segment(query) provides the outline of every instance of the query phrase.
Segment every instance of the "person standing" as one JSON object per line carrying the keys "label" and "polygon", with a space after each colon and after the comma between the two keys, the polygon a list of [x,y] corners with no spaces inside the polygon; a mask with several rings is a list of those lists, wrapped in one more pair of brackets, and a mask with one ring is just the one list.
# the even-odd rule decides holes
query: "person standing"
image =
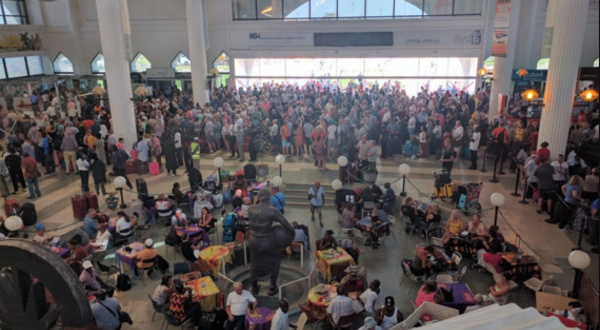
{"label": "person standing", "polygon": [[176,130],[173,137],[174,144],[178,167],[183,165],[183,157],[182,140],[181,133],[177,130]]}
{"label": "person standing", "polygon": [[84,194],[89,191],[89,171],[90,165],[84,154],[80,152],[77,159],[76,164],[80,175],[82,192]]}
{"label": "person standing", "polygon": [[177,175],[176,171],[178,166],[177,152],[173,136],[170,132],[166,132],[162,137],[163,152],[165,156],[165,165],[167,172],[167,176],[171,175],[171,171],[173,176]]}
{"label": "person standing", "polygon": [[90,303],[91,312],[94,318],[97,330],[113,330],[120,329],[121,325],[120,317],[121,307],[119,302],[116,298],[108,297],[106,292],[101,289],[94,294],[96,298]]}
{"label": "person standing", "polygon": [[76,172],[76,165],[75,167],[76,158],[76,154],[78,146],[76,139],[71,128],[67,128],[63,139],[61,143],[61,149],[63,152],[65,164],[65,174],[70,174],[71,164]]}
{"label": "person standing", "polygon": [[239,115],[236,115],[238,118],[235,123],[234,131],[235,133],[236,141],[238,149],[239,162],[243,162],[245,161],[244,152],[244,136],[243,121]]}
{"label": "person standing", "polygon": [[125,178],[127,186],[132,190],[133,187],[126,174],[126,163],[129,156],[125,150],[121,149],[120,150],[117,146],[113,146],[113,153],[111,161],[113,165],[113,172],[115,176],[121,176]]}
{"label": "person standing", "polygon": [[29,196],[26,198],[33,199],[37,197],[41,197],[41,193],[39,187],[38,179],[37,172],[38,174],[37,164],[34,158],[30,156],[26,151],[23,155],[22,165],[24,172],[24,176],[27,182],[28,186]]}
{"label": "person standing", "polygon": [[553,174],[555,173],[555,169],[547,162],[544,162],[538,167],[534,173],[536,177],[538,184],[539,197],[537,203],[537,214],[542,213],[543,200],[547,200],[547,211],[550,215],[551,209],[553,196],[556,188],[553,179]]}
{"label": "person standing", "polygon": [[90,168],[92,172],[92,176],[94,180],[94,184],[96,195],[100,195],[100,190],[102,191],[102,195],[106,195],[105,185],[106,181],[106,165],[103,160],[99,158],[96,154],[92,154],[92,156]]}
{"label": "person standing", "polygon": [[148,171],[148,164],[149,160],[150,146],[148,142],[147,136],[143,136],[145,137],[137,143],[136,149],[138,153],[138,173],[141,175],[146,174]]}
{"label": "person standing", "polygon": [[481,138],[480,127],[481,126],[477,126],[474,130],[473,134],[471,137],[469,145],[471,161],[471,166],[468,168],[472,170],[477,170],[477,165],[478,151]]}
{"label": "person standing", "polygon": [[564,161],[564,157],[561,153],[553,163],[552,161],[551,165],[554,169],[554,172],[552,178],[557,189],[560,189],[565,182],[566,176],[567,178],[569,168],[568,164]]}
{"label": "person standing", "polygon": [[323,228],[322,217],[322,207],[325,201],[325,194],[323,189],[320,185],[320,181],[316,180],[314,186],[310,188],[308,192],[308,196],[310,199],[310,203],[311,221],[314,222],[315,218],[314,214],[316,210],[319,217],[319,225]]}
{"label": "person standing", "polygon": [[243,286],[241,282],[236,282],[234,285],[234,291],[228,294],[226,302],[226,311],[228,318],[225,326],[225,330],[244,329],[245,317],[249,305],[251,304],[251,311],[256,310],[258,303],[254,296],[250,292],[243,290]]}
{"label": "person standing", "polygon": [[392,296],[385,297],[385,301],[384,305],[377,310],[375,319],[377,324],[381,326],[382,330],[387,330],[391,328],[395,325],[403,321],[404,317],[401,311],[395,306],[395,302]]}
{"label": "person standing", "polygon": [[289,330],[289,328],[297,329],[296,325],[290,324],[288,316],[289,305],[288,301],[284,298],[279,300],[279,309],[275,313],[271,322],[270,330]]}
{"label": "person standing", "polygon": [[8,149],[8,154],[4,156],[5,162],[8,169],[11,180],[13,184],[14,191],[13,194],[18,194],[18,186],[20,182],[24,193],[26,191],[26,187],[25,180],[23,175],[22,166],[22,161],[21,156],[11,145]]}

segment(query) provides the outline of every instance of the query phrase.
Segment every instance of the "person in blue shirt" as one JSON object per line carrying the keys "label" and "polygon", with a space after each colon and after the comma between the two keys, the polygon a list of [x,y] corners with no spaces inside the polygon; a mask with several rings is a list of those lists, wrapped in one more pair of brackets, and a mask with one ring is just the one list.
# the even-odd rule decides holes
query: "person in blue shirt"
{"label": "person in blue shirt", "polygon": [[84,219],[83,224],[82,230],[87,234],[90,239],[92,239],[96,237],[98,230],[98,225],[96,219],[97,215],[95,209],[89,209]]}
{"label": "person in blue shirt", "polygon": [[294,220],[291,224],[295,231],[295,236],[293,240],[293,242],[302,242],[305,248],[310,251],[309,238],[307,234],[303,228],[295,221]]}
{"label": "person in blue shirt", "polygon": [[278,188],[273,187],[272,186],[271,191],[270,205],[281,212],[284,215],[285,198],[284,194],[281,192],[276,189]]}
{"label": "person in blue shirt", "polygon": [[390,182],[386,182],[384,185],[385,192],[383,198],[383,209],[387,212],[392,213],[396,198],[395,193],[391,186]]}

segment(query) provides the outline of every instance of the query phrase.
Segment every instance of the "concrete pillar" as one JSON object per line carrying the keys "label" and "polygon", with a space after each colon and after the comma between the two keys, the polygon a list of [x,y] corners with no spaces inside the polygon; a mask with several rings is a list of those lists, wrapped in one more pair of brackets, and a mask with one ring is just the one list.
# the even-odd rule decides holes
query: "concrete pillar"
{"label": "concrete pillar", "polygon": [[82,51],[82,41],[80,32],[79,9],[79,4],[78,0],[67,0],[65,4],[69,20],[68,24],[73,45],[73,53],[64,54],[70,59],[74,67],[74,73],[80,75],[89,74],[91,71],[90,63],[91,59],[86,59]]}
{"label": "concrete pillar", "polygon": [[205,21],[204,9],[202,0],[186,0],[186,16],[188,36],[189,57],[191,64],[192,87],[193,91],[194,103],[199,103],[202,107],[209,99],[207,84],[207,64],[206,55],[205,28],[204,19]]}
{"label": "concrete pillar", "polygon": [[127,0],[121,0],[122,13],[123,29],[123,33],[125,40],[125,45],[126,49],[127,57],[129,61],[133,60],[133,55],[132,40],[131,33],[130,20]]}
{"label": "concrete pillar", "polygon": [[112,116],[112,128],[117,137],[124,138],[126,147],[130,148],[137,139],[135,120],[132,100],[132,88],[131,84],[129,62],[127,56],[126,44],[123,31],[122,5],[120,0],[96,0],[96,4],[97,10],[102,50],[105,60],[107,86],[110,108]]}
{"label": "concrete pillar", "polygon": [[490,103],[488,115],[490,122],[494,119],[497,113],[498,107],[498,94],[506,94],[510,100],[512,73],[518,37],[517,33],[518,30],[521,0],[511,0],[510,17],[510,22],[508,34],[508,44],[506,57],[495,57],[493,71],[493,79],[490,98]]}
{"label": "concrete pillar", "polygon": [[542,111],[538,141],[538,147],[542,142],[547,141],[553,157],[565,152],[567,143],[575,90],[584,37],[589,0],[573,0],[569,1],[549,0],[549,10],[556,10],[560,18],[554,22],[553,40],[550,55],[550,60],[544,96],[544,107]]}

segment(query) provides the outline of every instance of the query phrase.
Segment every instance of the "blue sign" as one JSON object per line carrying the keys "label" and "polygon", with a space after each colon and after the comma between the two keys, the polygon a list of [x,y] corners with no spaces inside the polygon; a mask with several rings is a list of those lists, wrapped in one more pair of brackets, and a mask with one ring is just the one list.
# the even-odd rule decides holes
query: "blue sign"
{"label": "blue sign", "polygon": [[519,80],[524,81],[545,81],[547,76],[547,70],[527,70],[528,73],[522,77],[516,74],[518,70],[514,70],[512,73],[512,80],[517,81]]}

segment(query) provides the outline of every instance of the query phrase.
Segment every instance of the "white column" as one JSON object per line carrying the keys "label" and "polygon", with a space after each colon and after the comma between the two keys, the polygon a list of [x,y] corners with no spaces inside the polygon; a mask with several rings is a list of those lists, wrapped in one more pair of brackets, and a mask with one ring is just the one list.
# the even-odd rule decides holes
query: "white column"
{"label": "white column", "polygon": [[189,56],[191,63],[192,88],[193,90],[194,103],[199,103],[202,107],[209,99],[207,85],[207,66],[206,55],[205,30],[204,19],[205,21],[204,9],[202,0],[186,0],[186,16],[188,36]]}
{"label": "white column", "polygon": [[134,57],[132,46],[131,31],[129,13],[127,0],[121,0],[122,15],[123,27],[123,34],[124,34],[127,57],[129,61],[133,60],[133,55]]}
{"label": "white column", "polygon": [[113,130],[118,137],[124,138],[126,147],[130,148],[137,139],[135,120],[132,100],[132,88],[130,78],[130,73],[129,62],[127,56],[126,45],[123,32],[122,7],[120,0],[96,0],[101,41],[103,54],[105,59],[107,86],[110,108],[112,116],[112,124]]}
{"label": "white column", "polygon": [[573,106],[575,89],[583,43],[589,0],[573,0],[569,1],[549,0],[549,10],[556,10],[560,18],[555,21],[549,66],[544,97],[545,106],[542,111],[538,141],[538,146],[545,141],[549,143],[549,147],[554,157],[565,152],[569,129],[570,119]]}
{"label": "white column", "polygon": [[79,16],[79,5],[78,0],[68,0],[65,4],[69,19],[69,27],[73,45],[73,53],[69,53],[65,54],[71,61],[74,67],[74,72],[79,75],[89,74],[91,69],[89,63],[90,59],[85,59],[82,51]]}
{"label": "white column", "polygon": [[498,94],[506,94],[510,99],[511,89],[512,73],[516,49],[518,34],[519,17],[521,4],[521,0],[511,0],[510,16],[510,23],[509,27],[507,52],[506,57],[495,57],[493,71],[493,79],[490,98],[490,102],[488,115],[490,122],[494,119],[497,113],[498,107]]}

